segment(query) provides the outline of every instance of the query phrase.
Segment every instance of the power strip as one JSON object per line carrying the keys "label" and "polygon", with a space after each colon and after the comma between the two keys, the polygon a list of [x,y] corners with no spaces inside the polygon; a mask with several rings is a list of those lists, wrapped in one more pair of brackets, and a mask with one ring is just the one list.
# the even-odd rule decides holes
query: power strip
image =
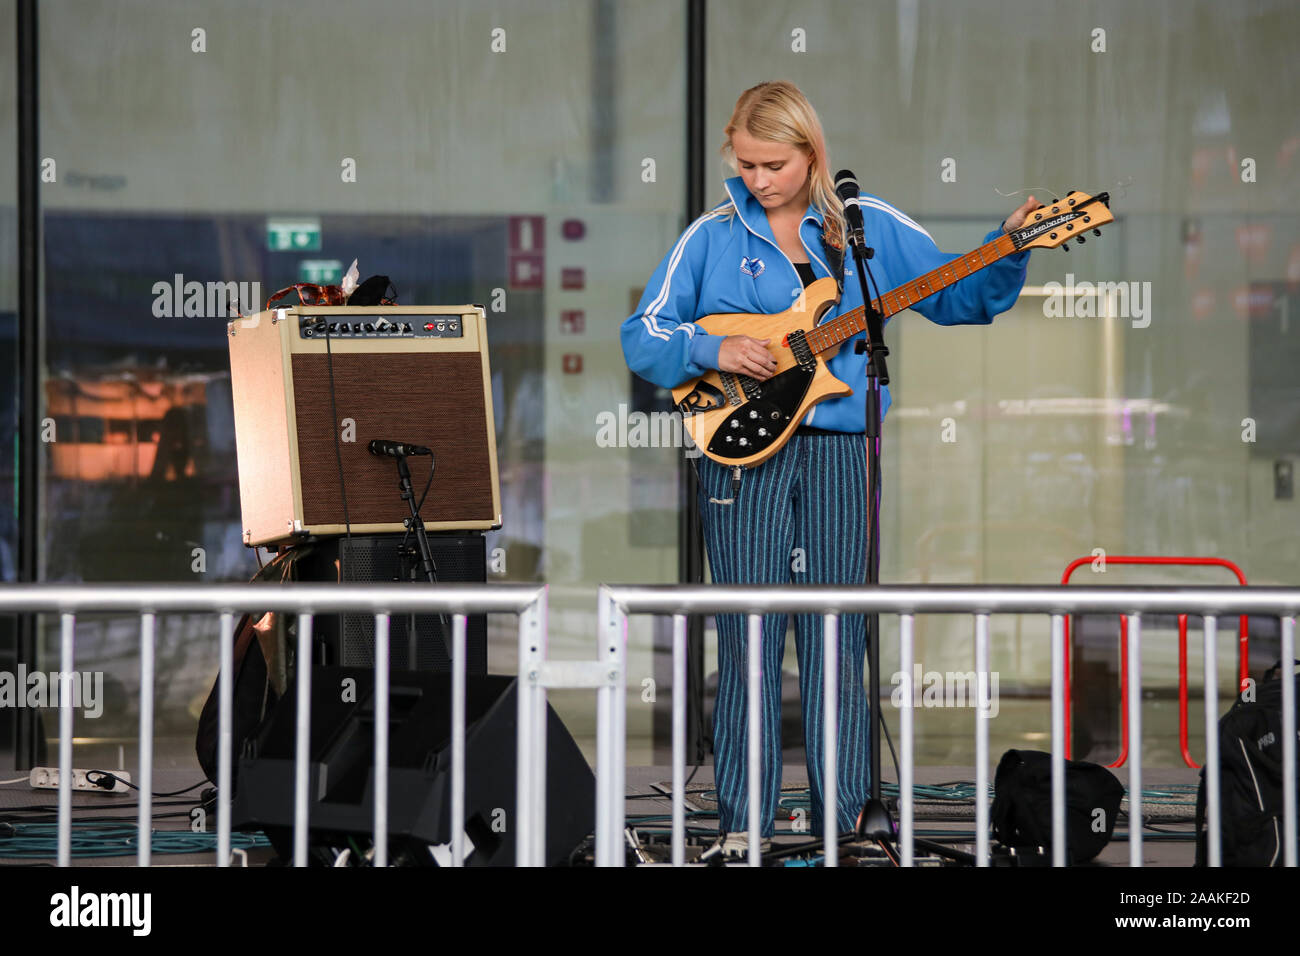
{"label": "power strip", "polygon": [[[74,769],[72,773],[72,790],[106,793],[126,793],[129,789],[123,781],[130,782],[130,774],[124,770],[109,771]],[[58,789],[60,777],[59,768],[37,767],[30,770],[29,783],[33,789]],[[103,787],[87,779],[89,774],[98,774],[109,773],[118,778],[111,789]]]}

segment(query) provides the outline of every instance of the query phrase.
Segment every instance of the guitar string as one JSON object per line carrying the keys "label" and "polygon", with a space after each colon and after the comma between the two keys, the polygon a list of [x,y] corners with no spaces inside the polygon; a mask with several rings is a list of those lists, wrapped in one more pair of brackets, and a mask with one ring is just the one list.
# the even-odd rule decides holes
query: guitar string
{"label": "guitar string", "polygon": [[1054,202],[1059,202],[1062,198],[1057,191],[1046,185],[1027,187],[1023,189],[1010,192],[1004,192],[993,186],[995,192],[1003,198],[1007,198],[1028,193],[1031,190],[1043,190],[1051,194]]}
{"label": "guitar string", "polygon": [[[892,315],[944,289],[979,270],[971,267],[969,259],[977,254],[981,259],[980,269],[995,262],[1009,252],[1000,252],[989,261],[985,259],[982,250],[988,246],[995,246],[1003,239],[1004,235],[953,261],[966,263],[968,271],[967,275],[949,280],[944,276],[945,269],[955,274],[952,263],[947,263],[887,293],[872,299],[877,308],[889,309],[888,297],[892,296],[896,303],[903,302],[903,307],[894,309],[887,314]],[[818,330],[818,341],[825,340],[825,334],[833,331],[836,336],[841,335],[846,327],[858,331],[856,324],[860,315],[866,315],[862,306],[839,317]],[[815,349],[818,354],[839,342]],[[937,280],[942,280],[942,286],[938,289],[932,288]],[[930,291],[922,295],[923,286],[931,286]]]}

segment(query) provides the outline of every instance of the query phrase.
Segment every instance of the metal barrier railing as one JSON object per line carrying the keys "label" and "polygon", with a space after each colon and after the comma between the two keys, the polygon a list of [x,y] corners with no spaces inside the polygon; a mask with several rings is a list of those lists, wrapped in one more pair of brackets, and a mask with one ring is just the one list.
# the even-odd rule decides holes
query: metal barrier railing
{"label": "metal barrier railing", "polygon": [[[1300,589],[1219,587],[1185,588],[894,586],[640,586],[604,585],[599,594],[601,654],[621,663],[629,614],[673,615],[672,863],[684,863],[685,681],[686,615],[727,613],[747,615],[749,863],[760,864],[759,749],[762,617],[764,613],[823,613],[826,747],[824,829],[825,865],[837,865],[835,768],[838,731],[835,711],[839,615],[873,613],[899,615],[899,672],[913,674],[913,620],[916,613],[969,614],[974,617],[977,686],[988,687],[989,619],[990,614],[1047,614],[1051,616],[1051,719],[1052,865],[1065,866],[1065,715],[1064,622],[1067,614],[1084,613],[1123,613],[1128,621],[1126,704],[1132,744],[1128,773],[1130,866],[1142,866],[1141,614],[1195,613],[1204,617],[1204,656],[1208,861],[1212,867],[1221,865],[1218,715],[1215,643],[1219,616],[1253,614],[1282,618],[1282,660],[1293,661],[1295,616],[1300,610]],[[1296,764],[1295,683],[1290,666],[1283,671],[1283,814],[1284,866],[1296,866]],[[904,678],[900,714],[900,849],[903,866],[913,864],[913,685]],[[976,708],[976,866],[989,866],[988,727]],[[597,864],[620,865],[624,812],[622,800],[597,808]],[[622,752],[605,728],[606,743],[600,748],[600,768]],[[623,767],[612,765],[619,793],[623,792]]]}
{"label": "metal barrier railing", "polygon": [[[139,802],[137,864],[149,866],[151,853],[154,672],[154,637],[158,614],[192,612],[220,614],[219,740],[217,794],[217,866],[229,866],[231,854],[232,662],[236,611],[297,613],[297,661],[311,661],[313,614],[368,611],[375,615],[374,865],[387,865],[388,803],[389,626],[391,613],[452,614],[451,865],[462,866],[464,841],[466,632],[468,613],[507,612],[519,615],[519,662],[521,674],[535,670],[534,662],[544,658],[546,634],[546,587],[533,585],[444,585],[422,588],[401,584],[362,585],[292,584],[181,585],[177,584],[74,585],[44,584],[0,584],[0,613],[58,613],[61,617],[60,673],[70,680],[75,662],[74,633],[77,613],[130,613],[140,617],[141,663]],[[516,798],[517,864],[540,863],[544,838],[545,696],[535,681],[519,681],[518,724],[533,731],[519,734]],[[296,711],[293,862],[296,867],[307,864],[310,737],[311,666],[296,669]],[[71,826],[73,694],[59,694],[58,866],[71,863]]]}
{"label": "metal barrier railing", "polygon": [[[827,865],[836,865],[837,655],[840,614],[873,612],[899,615],[900,670],[913,673],[912,620],[917,613],[971,614],[975,620],[975,660],[978,673],[987,676],[990,614],[1051,614],[1052,850],[1054,866],[1065,864],[1064,715],[1064,615],[1085,612],[1126,614],[1129,622],[1127,706],[1134,742],[1129,779],[1130,864],[1141,866],[1141,614],[1193,612],[1204,617],[1209,863],[1220,865],[1217,707],[1214,650],[1218,616],[1256,613],[1282,618],[1282,659],[1294,657],[1294,617],[1300,609],[1300,590],[1268,588],[1143,588],[827,586],[601,586],[599,593],[598,661],[547,661],[546,587],[523,585],[450,585],[424,589],[401,585],[0,585],[0,613],[58,613],[61,617],[60,673],[73,675],[76,614],[84,612],[135,614],[141,623],[139,866],[151,863],[153,651],[157,614],[191,612],[220,614],[220,643],[217,866],[230,865],[233,661],[235,611],[273,611],[298,614],[298,660],[310,660],[314,614],[369,611],[376,617],[374,864],[387,865],[389,617],[395,613],[450,613],[453,618],[451,860],[456,867],[464,861],[465,636],[468,613],[497,612],[518,614],[516,864],[540,865],[545,859],[546,689],[589,688],[597,690],[597,865],[622,865],[624,858],[626,627],[629,614],[673,615],[673,726],[672,863],[684,864],[685,688],[686,614],[738,613],[748,615],[748,735],[750,864],[759,864],[759,750],[762,614],[817,611],[824,615],[826,774],[825,840]],[[293,864],[307,863],[311,667],[297,667]],[[913,686],[906,679],[901,685],[900,846],[903,866],[913,863]],[[1296,866],[1295,680],[1283,680],[1284,864]],[[71,863],[72,693],[59,694],[58,864]],[[988,866],[988,727],[976,717],[976,864]]]}

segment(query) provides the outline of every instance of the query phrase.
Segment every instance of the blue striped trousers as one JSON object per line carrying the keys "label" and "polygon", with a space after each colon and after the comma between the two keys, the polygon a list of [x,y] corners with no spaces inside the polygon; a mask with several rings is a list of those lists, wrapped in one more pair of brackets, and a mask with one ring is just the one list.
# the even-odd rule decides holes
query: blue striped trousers
{"label": "blue striped trousers", "polygon": [[[739,489],[733,500],[732,470],[702,456],[698,460],[702,525],[714,583],[863,583],[865,576],[865,440],[862,434],[796,434],[782,450],[762,464],[743,471]],[[742,832],[748,828],[747,759],[747,634],[743,615],[717,615],[719,683],[713,718],[716,781],[721,831]],[[864,688],[865,622],[861,614],[842,617],[839,646],[838,830],[849,832],[868,796],[868,705]],[[824,743],[823,710],[823,631],[821,614],[811,613],[794,617],[804,735],[811,794],[811,832],[822,834]],[[780,690],[787,615],[765,615],[762,630],[762,836],[772,836],[782,773]]]}

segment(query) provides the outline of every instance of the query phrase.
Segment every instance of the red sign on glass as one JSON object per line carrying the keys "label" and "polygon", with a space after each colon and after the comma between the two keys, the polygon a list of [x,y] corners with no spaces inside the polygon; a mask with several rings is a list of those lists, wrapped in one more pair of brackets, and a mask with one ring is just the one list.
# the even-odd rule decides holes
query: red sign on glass
{"label": "red sign on glass", "polygon": [[511,254],[507,259],[509,288],[517,290],[539,290],[543,289],[544,269],[543,255]]}
{"label": "red sign on glass", "polygon": [[540,253],[544,251],[544,216],[514,216],[509,218],[509,253]]}
{"label": "red sign on glass", "polygon": [[543,216],[514,216],[508,219],[507,279],[509,288],[513,290],[541,290],[544,285],[544,233],[545,221]]}

